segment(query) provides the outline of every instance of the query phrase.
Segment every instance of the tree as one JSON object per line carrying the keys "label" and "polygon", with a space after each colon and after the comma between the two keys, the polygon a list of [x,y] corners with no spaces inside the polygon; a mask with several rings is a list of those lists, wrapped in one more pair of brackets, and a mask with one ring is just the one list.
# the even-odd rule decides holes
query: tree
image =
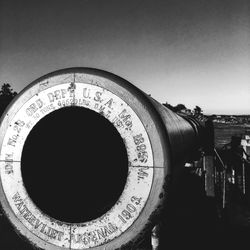
{"label": "tree", "polygon": [[8,105],[17,94],[18,93],[12,90],[14,89],[12,89],[10,84],[8,83],[4,83],[1,88],[0,93],[0,116],[1,116]]}
{"label": "tree", "polygon": [[195,106],[194,111],[194,115],[197,116],[202,115],[203,111],[202,110],[199,106]]}
{"label": "tree", "polygon": [[173,111],[174,111],[174,107],[170,104],[167,102],[162,105],[164,106]]}
{"label": "tree", "polygon": [[177,112],[179,112],[187,109],[185,105],[183,104],[178,104],[174,107],[174,111]]}
{"label": "tree", "polygon": [[177,104],[176,106],[172,106],[172,105],[166,102],[167,103],[162,104],[169,109],[174,112],[180,112],[187,109],[185,105],[183,104]]}
{"label": "tree", "polygon": [[13,98],[16,94],[17,96],[17,92],[14,92],[9,83],[4,83],[1,88],[0,92],[0,96],[7,96]]}

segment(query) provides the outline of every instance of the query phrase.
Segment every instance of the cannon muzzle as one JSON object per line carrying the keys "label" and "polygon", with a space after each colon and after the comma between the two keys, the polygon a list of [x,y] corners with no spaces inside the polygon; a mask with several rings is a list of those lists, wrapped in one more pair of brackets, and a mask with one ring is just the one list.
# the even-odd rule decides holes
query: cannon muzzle
{"label": "cannon muzzle", "polygon": [[127,81],[113,74],[101,70],[85,68],[72,68],[57,71],[42,77],[32,83],[21,92],[8,107],[1,120],[0,135],[1,178],[0,199],[3,210],[17,231],[37,247],[44,249],[110,249],[131,248],[138,239],[153,226],[164,204],[165,205],[171,178],[200,147],[202,143],[202,126],[194,119],[177,115]]}

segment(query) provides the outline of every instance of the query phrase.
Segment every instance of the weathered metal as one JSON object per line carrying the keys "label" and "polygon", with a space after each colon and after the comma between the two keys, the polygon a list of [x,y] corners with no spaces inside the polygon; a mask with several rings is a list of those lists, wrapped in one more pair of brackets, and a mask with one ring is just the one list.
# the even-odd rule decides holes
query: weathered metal
{"label": "weathered metal", "polygon": [[[178,168],[185,161],[195,148],[199,147],[199,124],[187,118],[183,118],[172,112],[125,80],[108,72],[86,68],[73,68],[59,71],[49,74],[35,81],[22,91],[11,104],[2,117],[0,128],[0,175],[1,179],[0,192],[0,201],[5,213],[18,232],[25,236],[32,244],[43,249],[83,249],[87,248],[100,249],[116,249],[133,245],[136,240],[146,231],[152,228],[167,194],[169,185],[168,181],[173,174],[173,170]],[[22,150],[26,139],[33,127],[45,116],[62,108],[71,106],[77,106],[90,109],[102,115],[111,122],[118,131],[123,139],[126,147],[129,165],[126,185],[119,199],[109,211],[100,217],[88,222],[70,223],[56,220],[41,211],[30,198],[24,186],[21,171],[21,162]]]}

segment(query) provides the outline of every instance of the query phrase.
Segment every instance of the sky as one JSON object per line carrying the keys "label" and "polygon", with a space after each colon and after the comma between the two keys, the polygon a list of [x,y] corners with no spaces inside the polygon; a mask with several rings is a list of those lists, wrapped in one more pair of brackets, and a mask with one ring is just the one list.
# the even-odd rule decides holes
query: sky
{"label": "sky", "polygon": [[0,0],[0,84],[9,82],[17,93],[34,80],[46,74],[56,70],[71,67],[88,67],[97,68],[111,72],[126,79],[162,103],[168,102],[173,105],[182,103],[191,109],[197,105],[201,107],[206,114],[250,114],[250,1],[246,0],[125,0],[25,0],[21,1],[5,0]]}

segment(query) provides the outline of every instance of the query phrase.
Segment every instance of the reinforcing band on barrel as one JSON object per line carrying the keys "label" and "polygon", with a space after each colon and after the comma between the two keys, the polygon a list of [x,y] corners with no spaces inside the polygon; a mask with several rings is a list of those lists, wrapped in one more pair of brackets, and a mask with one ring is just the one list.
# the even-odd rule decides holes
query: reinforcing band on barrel
{"label": "reinforcing band on barrel", "polygon": [[[98,76],[98,77],[82,73],[78,73],[78,77],[74,77],[74,81],[68,80],[64,80],[73,74],[64,74],[62,78],[58,77],[56,81],[48,79],[38,82],[23,92],[23,99],[12,109],[10,108],[8,112],[14,114],[3,120],[2,125],[4,132],[4,136],[0,150],[0,172],[2,188],[8,204],[14,215],[30,232],[39,238],[55,246],[76,249],[90,248],[102,245],[114,239],[124,233],[134,222],[138,217],[146,204],[151,188],[153,180],[153,156],[151,146],[148,135],[144,126],[139,117],[131,107],[124,101],[122,96],[115,94],[105,87],[105,84],[95,84],[96,81],[100,83],[111,80]],[[72,106],[77,106],[95,111],[103,116],[111,122],[121,135],[126,146],[129,165],[126,185],[119,199],[111,209],[100,217],[88,222],[70,223],[56,220],[45,214],[33,203],[26,190],[22,179],[21,162],[22,150],[26,139],[29,133],[35,125],[41,119],[50,113],[62,108]],[[71,194],[65,194],[65,202],[67,202],[67,195]],[[7,217],[11,215],[7,211]],[[82,202],[88,202],[83,199]],[[34,169],[36,164],[34,161]]]}

